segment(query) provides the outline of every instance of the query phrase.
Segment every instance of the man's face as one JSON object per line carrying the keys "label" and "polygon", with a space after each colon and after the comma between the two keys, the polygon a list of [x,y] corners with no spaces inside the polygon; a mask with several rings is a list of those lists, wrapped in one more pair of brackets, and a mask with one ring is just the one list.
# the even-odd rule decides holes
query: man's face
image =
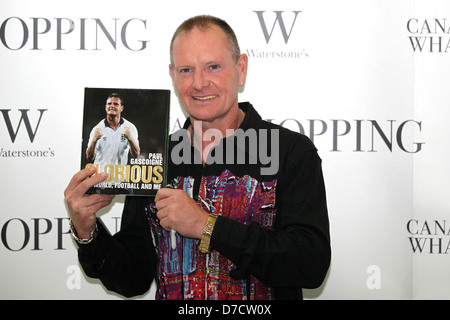
{"label": "man's face", "polygon": [[119,116],[123,110],[123,107],[119,98],[115,97],[109,97],[107,101],[105,107],[106,112],[108,116]]}
{"label": "man's face", "polygon": [[195,28],[188,33],[181,34],[174,41],[172,50],[174,65],[170,66],[174,87],[185,110],[193,120],[200,120],[210,122],[226,117],[230,109],[238,104],[238,90],[240,81],[245,81],[247,66],[247,57],[243,54],[236,65],[232,57],[231,49],[228,38],[220,28],[214,26],[205,30]]}

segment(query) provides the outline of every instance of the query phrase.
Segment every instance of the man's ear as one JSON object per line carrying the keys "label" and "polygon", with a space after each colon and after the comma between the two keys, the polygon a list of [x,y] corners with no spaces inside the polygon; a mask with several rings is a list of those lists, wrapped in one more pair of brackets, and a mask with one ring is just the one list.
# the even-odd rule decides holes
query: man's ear
{"label": "man's ear", "polygon": [[239,81],[245,84],[247,72],[248,66],[248,56],[245,54],[241,54],[240,58],[239,56],[238,64],[240,75]]}
{"label": "man's ear", "polygon": [[169,64],[169,68],[172,79],[173,82],[174,79],[174,69],[172,64]]}

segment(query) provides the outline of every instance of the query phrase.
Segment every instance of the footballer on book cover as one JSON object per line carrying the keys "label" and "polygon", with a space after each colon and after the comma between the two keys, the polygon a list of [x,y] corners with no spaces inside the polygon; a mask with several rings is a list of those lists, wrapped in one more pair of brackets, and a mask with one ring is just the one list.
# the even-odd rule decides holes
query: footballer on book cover
{"label": "footballer on book cover", "polygon": [[146,89],[90,88],[85,88],[82,140],[81,169],[91,166],[96,166],[97,173],[108,172],[108,177],[105,181],[94,186],[88,193],[109,194],[147,195],[155,195],[157,191],[166,184],[166,164],[167,160],[170,90]]}

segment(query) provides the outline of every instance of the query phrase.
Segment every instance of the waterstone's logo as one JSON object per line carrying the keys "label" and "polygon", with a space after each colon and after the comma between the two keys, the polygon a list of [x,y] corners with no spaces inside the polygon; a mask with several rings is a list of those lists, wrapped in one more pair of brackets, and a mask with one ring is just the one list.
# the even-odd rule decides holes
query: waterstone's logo
{"label": "waterstone's logo", "polygon": [[409,234],[409,240],[413,253],[432,254],[446,254],[450,253],[450,224],[445,220],[426,220],[422,221],[414,219],[410,219],[407,223],[406,227]]}
{"label": "waterstone's logo", "polygon": [[450,23],[445,18],[441,19],[422,19],[412,18],[407,21],[406,27],[409,34],[410,43],[414,52],[437,53],[446,53],[450,51]]}
{"label": "waterstone's logo", "polygon": [[262,29],[266,43],[269,43],[275,28],[278,25],[283,37],[285,43],[288,44],[288,42],[295,24],[298,14],[302,11],[293,11],[294,18],[288,32],[286,27],[285,22],[282,15],[284,11],[274,11],[275,15],[275,19],[271,29],[270,34],[269,32],[263,15],[265,11],[253,11],[256,13]]}
{"label": "waterstone's logo", "polygon": [[17,137],[20,128],[22,124],[24,125],[31,143],[33,142],[40,124],[43,116],[47,109],[38,109],[39,117],[36,124],[34,126],[31,122],[28,115],[29,109],[21,109],[17,110],[22,114],[15,129],[11,119],[10,113],[11,109],[0,109],[1,114],[2,113],[4,121],[12,143],[14,143]]}
{"label": "waterstone's logo", "polygon": [[68,49],[77,50],[97,50],[110,49],[117,50],[120,48],[131,51],[142,51],[146,49],[149,40],[143,40],[148,37],[147,20],[136,18],[121,19],[115,18],[104,20],[97,18],[81,18],[73,19],[64,17],[62,18],[55,18],[33,17],[28,19],[17,17],[10,17],[0,22],[0,47],[15,51],[24,49],[35,50],[55,50],[59,51]]}
{"label": "waterstone's logo", "polygon": [[[16,144],[16,140],[19,136],[28,136],[30,143],[34,143],[39,129],[42,124],[44,116],[49,109],[39,109],[35,110],[25,109],[21,109],[13,111],[10,109],[0,109],[0,111],[3,117],[3,124],[0,120],[0,130],[3,132],[6,127],[7,136],[10,138],[12,144]],[[27,158],[50,157],[55,157],[55,151],[50,147],[45,149],[37,150],[33,148],[9,149],[1,145],[0,152],[0,158]],[[23,142],[18,144],[23,145]]]}
{"label": "waterstone's logo", "polygon": [[269,12],[261,11],[253,11],[255,14],[261,30],[262,37],[265,43],[265,46],[260,48],[252,48],[246,49],[247,55],[252,58],[286,59],[303,59],[308,57],[307,51],[292,45],[291,38],[294,32],[299,30],[298,24],[302,11],[294,11],[290,12],[278,11]]}

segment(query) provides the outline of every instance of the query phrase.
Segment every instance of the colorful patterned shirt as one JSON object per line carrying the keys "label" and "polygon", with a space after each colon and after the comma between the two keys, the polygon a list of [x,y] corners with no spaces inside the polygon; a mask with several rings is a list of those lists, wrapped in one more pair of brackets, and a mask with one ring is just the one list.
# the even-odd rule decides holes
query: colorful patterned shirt
{"label": "colorful patterned shirt", "polygon": [[[157,269],[158,289],[156,295],[156,299],[185,299],[216,300],[269,299],[273,297],[272,290],[264,285],[254,277],[250,275],[249,279],[235,280],[230,277],[230,272],[237,268],[234,264],[214,249],[208,254],[199,253],[197,246],[198,240],[182,237],[177,234],[177,243],[175,251],[171,249],[171,242],[170,233],[160,227],[154,216],[151,220],[151,229],[154,236],[155,244],[160,262]],[[264,229],[273,229],[273,223],[276,215],[275,204],[275,189],[276,181],[260,183],[249,176],[237,177],[227,170],[219,176],[208,176],[201,179],[198,201],[199,206],[211,214],[219,215],[247,225],[255,221]],[[178,177],[173,184],[175,188],[184,189],[192,198],[194,183],[192,177]]]}

